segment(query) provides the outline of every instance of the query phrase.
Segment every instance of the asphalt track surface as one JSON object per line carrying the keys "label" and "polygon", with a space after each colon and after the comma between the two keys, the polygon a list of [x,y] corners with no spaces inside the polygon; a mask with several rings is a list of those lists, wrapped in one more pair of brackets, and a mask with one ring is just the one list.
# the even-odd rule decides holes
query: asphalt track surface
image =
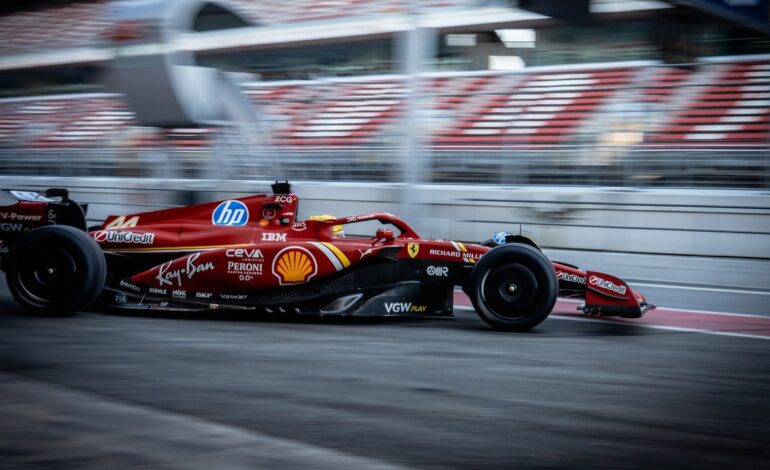
{"label": "asphalt track surface", "polygon": [[459,308],[455,320],[259,320],[211,315],[153,317],[90,312],[67,318],[37,318],[24,315],[9,297],[0,278],[0,467],[5,468],[436,468],[766,468],[770,467],[770,341],[756,337],[716,335],[598,321],[570,321],[570,315],[555,315],[529,334],[493,332],[469,310]]}

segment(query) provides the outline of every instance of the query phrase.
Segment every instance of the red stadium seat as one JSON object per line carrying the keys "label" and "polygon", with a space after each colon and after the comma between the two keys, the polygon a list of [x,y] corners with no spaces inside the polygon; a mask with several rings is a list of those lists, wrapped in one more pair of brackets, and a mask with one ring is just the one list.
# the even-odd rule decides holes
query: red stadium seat
{"label": "red stadium seat", "polygon": [[[643,129],[644,145],[678,147],[767,145],[770,140],[770,80],[768,62],[751,61],[744,63],[715,63],[695,71],[660,67],[564,69],[513,74],[497,72],[447,74],[426,79],[423,84],[431,107],[430,136],[435,146],[456,148],[503,147],[527,148],[594,142],[614,119],[612,108],[646,104],[659,116],[653,126]],[[406,92],[403,77],[390,76],[306,81],[252,83],[243,88],[263,115],[266,133],[277,147],[356,147],[389,143],[399,131],[394,128],[404,113]],[[79,148],[106,148],[113,145],[140,148],[168,147],[178,149],[200,150],[210,148],[215,135],[211,129],[172,129],[164,132],[138,127],[127,104],[119,95],[89,94],[81,95],[0,100],[0,147]]]}
{"label": "red stadium seat", "polygon": [[673,110],[667,123],[646,137],[647,141],[654,144],[669,143],[673,145],[694,145],[700,147],[705,143],[738,145],[770,141],[770,70],[765,62],[755,61],[728,65],[709,82],[696,84],[697,91],[682,109]]}

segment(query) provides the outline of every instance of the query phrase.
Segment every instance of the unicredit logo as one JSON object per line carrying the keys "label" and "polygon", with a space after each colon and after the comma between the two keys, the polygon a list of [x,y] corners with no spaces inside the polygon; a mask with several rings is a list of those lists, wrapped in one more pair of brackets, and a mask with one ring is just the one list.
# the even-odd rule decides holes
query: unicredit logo
{"label": "unicredit logo", "polygon": [[129,231],[116,231],[106,230],[104,231],[99,231],[94,234],[94,240],[100,243],[106,242],[111,243],[142,244],[152,244],[154,241],[154,234],[150,233],[136,233]]}
{"label": "unicredit logo", "polygon": [[595,286],[614,292],[621,295],[625,295],[627,290],[626,286],[622,286],[616,285],[610,281],[600,278],[596,276],[591,276],[589,279],[589,285]]}
{"label": "unicredit logo", "polygon": [[585,278],[577,275],[561,271],[557,271],[557,279],[565,281],[570,282],[585,284]]}

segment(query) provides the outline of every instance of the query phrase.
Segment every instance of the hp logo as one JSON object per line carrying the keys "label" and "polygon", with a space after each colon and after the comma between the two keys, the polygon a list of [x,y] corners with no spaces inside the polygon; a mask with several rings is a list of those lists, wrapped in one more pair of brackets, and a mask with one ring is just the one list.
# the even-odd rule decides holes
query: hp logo
{"label": "hp logo", "polygon": [[229,200],[221,203],[214,211],[212,215],[212,224],[219,226],[243,226],[249,221],[249,214],[248,209],[245,204],[240,201],[234,200]]}

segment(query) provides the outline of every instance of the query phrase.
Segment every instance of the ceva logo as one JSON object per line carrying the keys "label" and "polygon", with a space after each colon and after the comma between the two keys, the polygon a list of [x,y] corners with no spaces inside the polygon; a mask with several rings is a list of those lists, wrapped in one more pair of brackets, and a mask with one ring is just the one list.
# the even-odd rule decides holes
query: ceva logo
{"label": "ceva logo", "polygon": [[243,202],[235,200],[229,200],[223,202],[217,206],[212,215],[212,224],[218,226],[245,226],[249,219],[249,214],[247,206]]}

